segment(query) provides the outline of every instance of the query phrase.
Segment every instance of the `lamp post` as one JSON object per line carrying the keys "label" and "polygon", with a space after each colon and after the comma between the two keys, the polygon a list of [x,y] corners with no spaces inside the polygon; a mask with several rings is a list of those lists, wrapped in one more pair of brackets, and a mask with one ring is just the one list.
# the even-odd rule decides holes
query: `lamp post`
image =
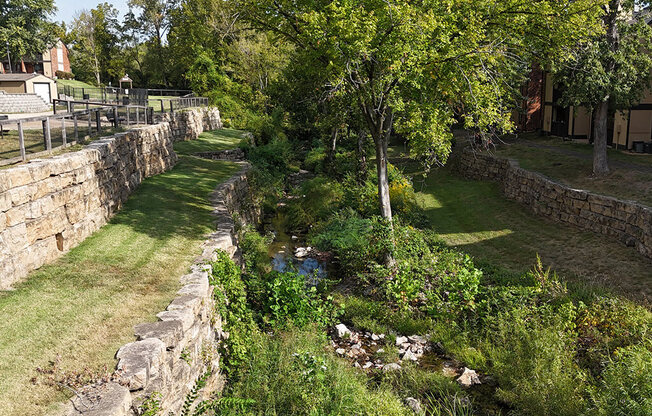
{"label": "lamp post", "polygon": [[7,39],[6,44],[7,50],[7,54],[9,65],[9,73],[12,73],[12,69],[10,56],[9,43]]}

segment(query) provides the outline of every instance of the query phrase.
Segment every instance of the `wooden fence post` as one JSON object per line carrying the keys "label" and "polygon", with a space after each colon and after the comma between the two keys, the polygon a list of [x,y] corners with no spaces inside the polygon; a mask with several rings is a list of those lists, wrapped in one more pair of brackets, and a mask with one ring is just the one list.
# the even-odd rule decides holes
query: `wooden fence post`
{"label": "wooden fence post", "polygon": [[127,126],[129,126],[130,122],[130,109],[128,105],[126,107],[126,118]]}
{"label": "wooden fence post", "polygon": [[63,117],[62,120],[62,145],[65,147],[67,143],[67,137],[66,130],[65,117]]}
{"label": "wooden fence post", "polygon": [[73,118],[74,124],[74,133],[75,141],[79,140],[78,139],[78,118],[77,114],[74,114]]}
{"label": "wooden fence post", "polygon": [[19,144],[21,156],[22,161],[26,161],[26,153],[25,148],[24,137],[22,121],[18,121],[18,128]]}
{"label": "wooden fence post", "polygon": [[51,119],[47,118],[45,120],[45,138],[46,150],[51,153],[52,149],[51,139],[50,120]]}
{"label": "wooden fence post", "polygon": [[101,132],[101,124],[100,115],[101,117],[100,111],[98,108],[95,113],[96,119],[96,125],[98,136]]}

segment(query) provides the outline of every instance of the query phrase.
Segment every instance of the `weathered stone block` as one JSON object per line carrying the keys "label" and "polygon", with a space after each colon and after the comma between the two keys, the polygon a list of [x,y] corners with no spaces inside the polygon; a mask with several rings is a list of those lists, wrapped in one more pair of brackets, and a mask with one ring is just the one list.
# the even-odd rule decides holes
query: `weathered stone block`
{"label": "weathered stone block", "polygon": [[147,385],[148,380],[158,374],[158,367],[163,361],[166,348],[165,344],[160,339],[152,338],[148,338],[141,341],[132,342],[120,348],[115,357],[119,360],[117,367],[119,377],[122,383],[126,384],[131,391],[142,389]]}

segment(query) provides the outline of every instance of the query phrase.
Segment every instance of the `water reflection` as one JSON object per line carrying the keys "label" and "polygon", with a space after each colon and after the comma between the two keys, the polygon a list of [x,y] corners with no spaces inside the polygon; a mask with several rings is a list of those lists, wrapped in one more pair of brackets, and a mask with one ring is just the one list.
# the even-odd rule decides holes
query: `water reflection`
{"label": "water reflection", "polygon": [[297,259],[296,257],[289,255],[283,250],[283,251],[275,253],[272,259],[272,266],[275,271],[284,272],[295,272],[306,277],[307,284],[314,286],[318,284],[320,280],[327,276],[326,265],[314,258],[308,257],[304,259]]}

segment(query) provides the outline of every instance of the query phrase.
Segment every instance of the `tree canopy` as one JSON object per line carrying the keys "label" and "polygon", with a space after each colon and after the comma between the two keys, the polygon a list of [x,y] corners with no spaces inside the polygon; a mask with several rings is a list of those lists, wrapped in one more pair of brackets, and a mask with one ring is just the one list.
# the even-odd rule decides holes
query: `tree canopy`
{"label": "tree canopy", "polygon": [[0,4],[0,45],[4,50],[7,43],[13,62],[17,62],[22,58],[40,56],[47,48],[52,46],[56,38],[57,26],[50,21],[50,17],[56,10],[53,0],[2,0]]}

